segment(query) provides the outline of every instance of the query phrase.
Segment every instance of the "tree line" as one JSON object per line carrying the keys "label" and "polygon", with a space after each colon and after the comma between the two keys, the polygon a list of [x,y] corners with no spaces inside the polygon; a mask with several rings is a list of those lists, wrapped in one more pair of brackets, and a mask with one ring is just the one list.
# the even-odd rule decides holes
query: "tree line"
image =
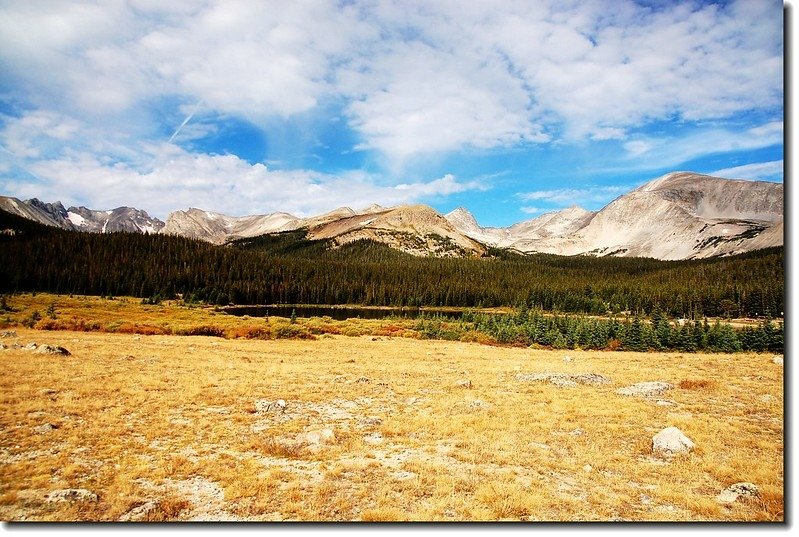
{"label": "tree line", "polygon": [[757,317],[781,316],[784,309],[784,253],[781,247],[731,257],[688,261],[663,261],[641,258],[597,258],[585,256],[569,257],[541,254],[523,256],[492,249],[485,258],[420,258],[399,252],[379,243],[360,241],[334,249],[329,241],[308,241],[301,230],[239,241],[221,246],[176,236],[126,233],[96,234],[58,230],[26,221],[21,229],[18,216],[0,214],[0,229],[20,229],[15,235],[0,234],[0,293],[35,291],[109,296],[134,296],[148,299],[182,297],[185,301],[217,304],[354,304],[385,306],[450,306],[475,307],[518,306],[565,313],[605,314],[626,312],[648,316],[658,311],[669,317],[699,319],[704,316]]}
{"label": "tree line", "polygon": [[661,311],[655,311],[650,321],[637,316],[621,318],[598,318],[568,315],[549,315],[537,310],[529,310],[522,307],[514,314],[492,315],[467,312],[456,322],[438,315],[421,317],[414,328],[424,337],[432,339],[469,340],[524,346],[539,346],[557,349],[592,349],[629,351],[672,350],[687,352],[721,352],[728,353],[744,351],[765,352],[784,352],[784,324],[767,318],[754,326],[737,329],[726,323],[691,320],[672,321]]}

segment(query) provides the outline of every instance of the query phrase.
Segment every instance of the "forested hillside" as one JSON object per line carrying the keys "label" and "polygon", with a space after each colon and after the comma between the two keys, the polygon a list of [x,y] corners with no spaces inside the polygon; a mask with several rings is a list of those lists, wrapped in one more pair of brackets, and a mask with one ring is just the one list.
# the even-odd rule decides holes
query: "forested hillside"
{"label": "forested hillside", "polygon": [[225,304],[263,304],[278,303],[453,306],[479,307],[524,305],[549,311],[601,313],[627,311],[648,315],[657,310],[674,317],[729,316],[780,316],[784,309],[784,249],[774,248],[733,257],[704,260],[667,262],[641,258],[603,258],[544,255],[520,256],[492,250],[482,259],[443,259],[415,257],[363,240],[334,250],[324,241],[307,241],[302,230],[249,239],[223,246],[172,236],[125,233],[99,234],[69,232],[37,225],[6,214],[0,215],[0,230],[15,229],[18,233],[0,235],[0,292],[45,291],[59,293],[172,297],[181,293],[186,300]]}

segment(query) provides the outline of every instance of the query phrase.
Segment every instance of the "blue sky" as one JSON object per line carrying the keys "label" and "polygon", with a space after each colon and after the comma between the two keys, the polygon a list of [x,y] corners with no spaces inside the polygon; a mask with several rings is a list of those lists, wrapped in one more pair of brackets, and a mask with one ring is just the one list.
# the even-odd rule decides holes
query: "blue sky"
{"label": "blue sky", "polygon": [[463,205],[485,226],[504,226],[575,204],[595,211],[628,190],[670,171],[687,170],[733,178],[783,181],[783,4],[769,0],[718,2],[626,2],[622,0],[358,1],[202,1],[21,2],[0,0],[0,194],[106,209],[129,204],[164,219],[170,211],[195,207],[236,215],[285,211],[304,217],[347,205],[357,209],[373,204],[427,203],[443,213]]}

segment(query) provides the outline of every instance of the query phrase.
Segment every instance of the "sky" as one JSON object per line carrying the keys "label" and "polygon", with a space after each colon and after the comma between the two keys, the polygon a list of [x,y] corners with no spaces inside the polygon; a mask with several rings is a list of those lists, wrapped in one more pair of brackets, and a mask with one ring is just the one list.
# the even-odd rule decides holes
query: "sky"
{"label": "sky", "polygon": [[740,179],[783,182],[783,3],[771,0],[716,1],[604,0],[191,1],[177,0],[36,1],[0,0],[0,194],[103,210],[132,205],[164,220],[171,211],[196,207],[235,216],[283,211],[299,216],[317,215],[337,208],[425,203],[444,213],[463,205],[485,226],[505,226],[574,204],[595,211],[624,193],[665,173],[682,170]]}

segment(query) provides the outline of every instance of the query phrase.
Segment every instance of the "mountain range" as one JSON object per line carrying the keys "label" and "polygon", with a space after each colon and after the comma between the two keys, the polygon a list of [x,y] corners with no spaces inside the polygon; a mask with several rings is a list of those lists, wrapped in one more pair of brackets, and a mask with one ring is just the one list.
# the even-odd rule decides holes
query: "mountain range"
{"label": "mountain range", "polygon": [[539,252],[563,255],[632,256],[672,260],[731,255],[783,244],[783,184],[777,183],[726,179],[688,172],[675,172],[663,176],[619,197],[597,212],[574,206],[504,228],[481,227],[468,209],[460,208],[443,215],[426,205],[407,205],[390,208],[374,205],[358,211],[343,207],[319,216],[301,218],[284,212],[236,217],[194,208],[169,213],[166,223],[149,216],[145,211],[127,207],[106,211],[98,211],[80,207],[65,208],[60,202],[44,203],[35,198],[25,201],[10,197],[0,197],[0,209],[45,224],[71,230],[98,232],[118,231],[173,234],[223,244],[232,240],[292,230],[305,230],[307,239],[329,239],[337,246],[362,239],[371,239],[415,255],[444,257],[484,255],[490,247],[512,250],[521,253]]}

